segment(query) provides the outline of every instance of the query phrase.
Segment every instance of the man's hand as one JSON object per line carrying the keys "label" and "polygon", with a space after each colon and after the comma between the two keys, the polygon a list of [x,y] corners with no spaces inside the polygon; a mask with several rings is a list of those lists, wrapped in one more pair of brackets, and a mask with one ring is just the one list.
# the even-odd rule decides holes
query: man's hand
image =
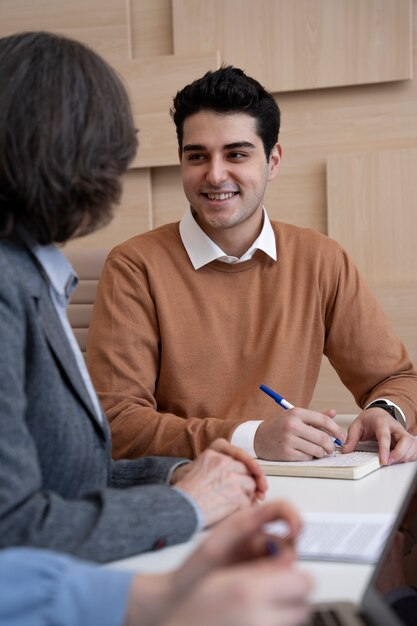
{"label": "man's hand", "polygon": [[201,626],[229,626],[234,623],[243,626],[277,626],[300,626],[307,622],[310,610],[308,598],[312,585],[310,576],[305,572],[292,567],[284,567],[275,559],[265,559],[254,564],[243,565],[238,568],[227,568],[211,574],[198,585],[172,613],[169,619],[163,622],[162,626],[184,626],[184,624],[197,624]]}
{"label": "man's hand", "polygon": [[[236,513],[217,527],[175,574],[177,597],[185,597],[164,626],[177,626],[190,623],[197,623],[202,626],[236,624],[247,626],[279,624],[289,626],[302,623],[308,615],[307,597],[312,587],[310,576],[294,567],[293,543],[301,528],[300,518],[294,509],[285,502],[272,502],[265,505]],[[287,541],[266,535],[263,529],[264,524],[280,518],[288,525]],[[275,542],[278,558],[269,556],[271,542]]]}
{"label": "man's hand", "polygon": [[336,412],[331,410],[321,413],[295,407],[265,421],[257,428],[254,444],[256,453],[259,458],[270,460],[295,461],[304,461],[322,457],[333,452],[334,448],[334,442],[332,438],[337,438],[344,442],[345,435],[340,427],[335,423],[334,419]]}
{"label": "man's hand", "polygon": [[[272,625],[291,626],[302,623],[308,615],[308,595],[312,587],[310,575],[295,568],[293,543],[300,531],[301,521],[295,510],[287,503],[276,501],[257,507],[252,507],[236,513],[215,528],[183,565],[172,573],[157,575],[139,575],[133,580],[125,626],[183,626],[189,624],[227,626],[231,624],[242,626]],[[264,525],[281,518],[288,526],[288,534],[285,540],[268,536],[263,529]],[[275,546],[278,556],[271,556],[271,543]]]}
{"label": "man's hand", "polygon": [[[193,583],[219,568],[237,565],[241,563],[269,557],[271,552],[278,553],[281,565],[290,565],[295,559],[294,543],[301,530],[301,520],[295,509],[288,503],[281,501],[273,501],[264,505],[235,513],[216,527],[208,537],[176,572],[177,593],[184,593]],[[287,534],[285,538],[267,535],[264,530],[264,525],[275,520],[283,520],[287,527]]]}
{"label": "man's hand", "polygon": [[373,440],[377,439],[379,446],[379,456],[381,465],[390,465],[396,463],[407,462],[417,460],[417,440],[405,430],[403,426],[383,409],[378,407],[374,407],[365,410],[361,412],[350,426],[348,430],[348,436],[342,452],[346,453],[354,451],[359,441]]}
{"label": "man's hand", "polygon": [[266,479],[258,463],[243,451],[224,440],[218,439],[193,462],[179,468],[173,473],[172,484],[186,492],[193,497],[203,513],[206,524],[208,526],[222,519],[238,509],[252,504],[258,499],[263,499],[267,486]]}

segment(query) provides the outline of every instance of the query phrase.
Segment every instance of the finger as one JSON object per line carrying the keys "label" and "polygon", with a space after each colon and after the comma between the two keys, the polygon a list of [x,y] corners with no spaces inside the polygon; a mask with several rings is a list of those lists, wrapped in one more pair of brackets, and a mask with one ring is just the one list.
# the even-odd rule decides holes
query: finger
{"label": "finger", "polygon": [[322,431],[309,426],[307,431],[303,432],[299,439],[299,441],[296,445],[297,449],[314,458],[321,458],[333,453],[335,449],[335,444],[332,437]]}
{"label": "finger", "polygon": [[[233,486],[234,490],[238,485],[241,491],[244,495],[249,501],[249,503],[254,503],[256,500],[256,484],[254,480],[251,476],[239,474],[233,482]],[[242,500],[242,505],[246,504]],[[238,494],[236,498],[239,498]]]}
{"label": "finger", "polygon": [[[298,420],[292,427],[292,436],[289,437],[288,443],[291,448],[305,454],[310,458],[320,458],[333,452],[335,445],[331,436],[322,430]],[[291,460],[295,460],[293,457]]]}
{"label": "finger", "polygon": [[210,447],[215,450],[224,454],[228,455],[244,464],[249,474],[251,474],[255,479],[257,487],[257,496],[262,499],[268,488],[266,477],[259,463],[243,450],[231,444],[226,439],[217,439],[212,443]]}
{"label": "finger", "polygon": [[293,540],[300,534],[302,527],[302,520],[297,510],[292,505],[285,501],[279,500],[275,500],[256,508],[254,515],[255,519],[254,522],[256,529],[261,529],[268,523],[279,520],[285,522],[288,529],[287,538]]}
{"label": "finger", "polygon": [[244,576],[244,572],[249,572],[252,580],[256,580],[256,584],[259,586],[262,580],[262,596],[269,599],[286,605],[290,605],[301,602],[305,602],[313,587],[313,581],[310,575],[305,571],[292,567],[287,567],[283,566],[277,561],[273,559],[259,559],[258,561],[249,563],[241,568],[242,576]]}
{"label": "finger", "polygon": [[[312,411],[304,411],[299,415],[304,423],[314,427],[318,430],[324,431],[330,435],[341,440],[345,440],[345,434],[340,426],[335,422],[333,417],[329,416],[324,413],[320,413]],[[329,411],[333,414],[333,409]]]}
{"label": "finger", "polygon": [[378,442],[379,454],[379,458],[381,465],[387,465],[390,454],[391,442],[391,433],[389,429],[386,425],[376,427],[375,433],[375,437]]}
{"label": "finger", "polygon": [[363,432],[363,426],[361,420],[355,419],[353,423],[349,426],[346,440],[344,445],[342,449],[342,453],[347,453],[351,452],[356,449],[358,442],[361,440]]}
{"label": "finger", "polygon": [[[249,559],[253,559],[266,555],[267,537],[262,527],[269,522],[281,519],[287,524],[289,541],[293,541],[300,531],[302,526],[301,519],[296,510],[288,502],[278,501],[273,501],[266,504],[243,510],[233,514],[216,526],[210,534],[177,571],[176,582],[179,589],[187,589],[204,576],[215,569],[241,562]],[[264,538],[262,542],[253,539],[260,535]]]}
{"label": "finger", "polygon": [[255,533],[260,532],[266,537],[263,528],[269,522],[280,520],[284,521],[288,529],[288,538],[293,541],[300,533],[302,526],[301,518],[296,510],[287,502],[277,500],[253,508],[238,512],[217,526],[206,541],[215,544],[215,549],[222,554],[229,554],[250,540]]}
{"label": "finger", "polygon": [[311,613],[311,605],[306,602],[299,602],[289,606],[276,603],[270,611],[270,616],[266,615],[262,617],[262,624],[269,626],[297,626],[308,623],[308,619]]}
{"label": "finger", "polygon": [[[289,444],[288,446],[282,448],[282,457],[280,454],[280,458],[284,458],[287,461],[310,461],[313,459],[313,455],[305,453],[298,449],[303,447],[303,443],[297,443],[297,439],[294,442],[294,446]],[[297,448],[293,447],[298,446]]]}
{"label": "finger", "polygon": [[389,465],[396,463],[408,462],[416,459],[417,453],[415,442],[413,437],[407,433],[404,433],[404,436],[400,437],[396,445],[390,452],[388,460]]}

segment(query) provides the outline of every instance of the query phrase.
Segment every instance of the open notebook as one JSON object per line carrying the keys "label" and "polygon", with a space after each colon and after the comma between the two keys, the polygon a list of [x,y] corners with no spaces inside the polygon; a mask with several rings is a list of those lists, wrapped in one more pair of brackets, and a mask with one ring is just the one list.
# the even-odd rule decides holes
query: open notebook
{"label": "open notebook", "polygon": [[344,479],[359,479],[376,470],[380,467],[378,452],[367,452],[357,451],[347,454],[342,454],[339,450],[335,450],[332,454],[319,459],[314,459],[310,461],[291,461],[293,462],[257,460],[267,475],[282,476],[316,477]]}

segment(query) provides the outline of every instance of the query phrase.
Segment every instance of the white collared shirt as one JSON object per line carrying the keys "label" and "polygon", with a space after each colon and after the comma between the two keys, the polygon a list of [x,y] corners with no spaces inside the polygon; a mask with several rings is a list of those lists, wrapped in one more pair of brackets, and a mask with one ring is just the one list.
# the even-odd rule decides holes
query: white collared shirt
{"label": "white collared shirt", "polygon": [[243,262],[251,259],[254,254],[258,249],[263,251],[275,261],[277,260],[276,241],[272,226],[266,212],[265,208],[263,208],[263,214],[264,218],[262,230],[258,237],[246,252],[239,258],[225,254],[223,250],[207,236],[197,223],[193,216],[190,207],[181,220],[179,227],[181,239],[192,264],[195,270],[197,270],[215,260],[233,264]]}
{"label": "white collared shirt", "polygon": [[[223,250],[209,238],[196,222],[189,207],[181,221],[179,227],[181,239],[195,271],[215,260],[231,264],[235,264],[250,260],[258,249],[263,251],[275,261],[277,260],[276,240],[271,224],[265,209],[263,207],[263,224],[261,232],[258,237],[246,252],[239,258],[225,254]],[[231,443],[245,450],[253,457],[257,457],[254,447],[254,440],[257,429],[263,420],[249,420],[239,425],[232,434]]]}

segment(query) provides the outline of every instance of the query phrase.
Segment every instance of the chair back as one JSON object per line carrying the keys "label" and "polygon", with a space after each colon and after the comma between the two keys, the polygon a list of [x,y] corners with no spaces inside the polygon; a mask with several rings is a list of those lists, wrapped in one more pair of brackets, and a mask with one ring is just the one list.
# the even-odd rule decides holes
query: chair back
{"label": "chair back", "polygon": [[71,299],[68,309],[68,316],[70,323],[80,347],[85,355],[87,340],[87,335],[99,278],[106,258],[110,250],[104,249],[87,250],[74,248],[63,251],[66,256],[74,268],[80,279],[80,281],[73,293]]}

